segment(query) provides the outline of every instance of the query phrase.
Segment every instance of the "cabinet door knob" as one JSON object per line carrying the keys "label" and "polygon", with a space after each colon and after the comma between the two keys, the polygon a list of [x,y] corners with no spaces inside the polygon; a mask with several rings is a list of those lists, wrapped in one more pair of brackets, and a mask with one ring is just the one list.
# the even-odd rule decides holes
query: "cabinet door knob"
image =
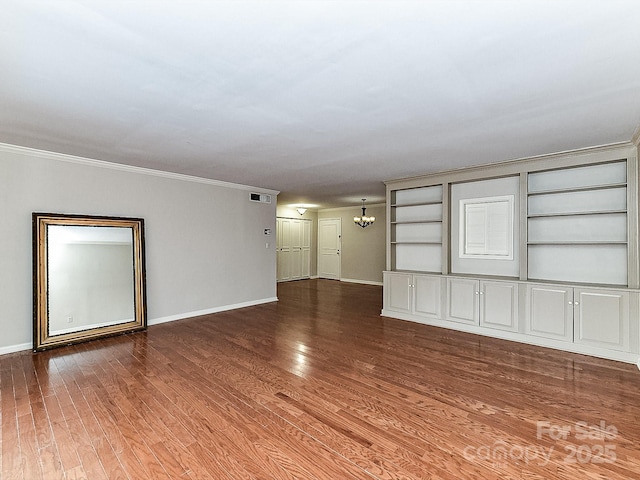
{"label": "cabinet door knob", "polygon": [[479,294],[482,295],[485,293],[481,291],[480,290]]}
{"label": "cabinet door knob", "polygon": [[579,305],[579,302],[577,301],[573,304],[575,305]]}
{"label": "cabinet door knob", "polygon": [[573,302],[571,301],[568,302],[569,305],[573,305]]}

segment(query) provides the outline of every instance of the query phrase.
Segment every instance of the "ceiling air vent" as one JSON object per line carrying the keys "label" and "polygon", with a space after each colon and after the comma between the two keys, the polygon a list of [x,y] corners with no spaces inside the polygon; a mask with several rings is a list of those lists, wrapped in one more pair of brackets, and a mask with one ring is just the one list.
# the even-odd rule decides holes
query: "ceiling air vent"
{"label": "ceiling air vent", "polygon": [[271,195],[268,194],[250,193],[250,200],[255,202],[266,203],[270,204],[271,202]]}

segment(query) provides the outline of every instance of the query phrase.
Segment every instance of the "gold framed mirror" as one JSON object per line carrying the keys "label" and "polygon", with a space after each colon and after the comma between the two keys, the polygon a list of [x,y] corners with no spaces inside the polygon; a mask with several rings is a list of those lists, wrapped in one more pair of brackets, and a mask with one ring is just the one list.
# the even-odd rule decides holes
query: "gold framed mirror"
{"label": "gold framed mirror", "polygon": [[32,213],[33,241],[34,324],[33,333],[33,351],[40,351],[55,347],[86,341],[96,338],[142,330],[147,328],[144,238],[144,220],[139,218],[92,216],[46,213]]}

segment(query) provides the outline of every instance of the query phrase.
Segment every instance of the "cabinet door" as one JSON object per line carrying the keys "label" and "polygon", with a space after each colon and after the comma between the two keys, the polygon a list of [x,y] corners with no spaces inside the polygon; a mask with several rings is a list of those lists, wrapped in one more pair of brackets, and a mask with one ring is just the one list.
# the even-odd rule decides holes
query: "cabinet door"
{"label": "cabinet door", "polygon": [[412,304],[412,285],[413,275],[411,274],[385,272],[384,277],[385,302],[384,309],[405,313],[410,313]]}
{"label": "cabinet door", "polygon": [[478,305],[479,291],[479,281],[475,280],[458,278],[447,278],[447,320],[470,324],[478,324],[478,315],[479,309]]}
{"label": "cabinet door", "polygon": [[518,284],[508,282],[480,281],[480,325],[492,328],[511,331],[517,331],[518,303]]}
{"label": "cabinet door", "polygon": [[442,277],[419,275],[414,275],[414,314],[432,318],[441,318],[441,293]]}
{"label": "cabinet door", "polygon": [[537,336],[573,342],[573,289],[560,286],[528,284],[527,288],[526,323],[526,333]]}
{"label": "cabinet door", "polygon": [[575,338],[576,343],[617,350],[629,351],[629,296],[628,292],[609,290],[581,289],[576,288],[574,294],[575,314],[574,318]]}

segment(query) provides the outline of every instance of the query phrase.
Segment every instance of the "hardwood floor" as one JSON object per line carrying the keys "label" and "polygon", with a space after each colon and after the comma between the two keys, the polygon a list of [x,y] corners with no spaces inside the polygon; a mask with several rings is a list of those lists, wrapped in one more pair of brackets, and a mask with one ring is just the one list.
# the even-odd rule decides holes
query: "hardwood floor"
{"label": "hardwood floor", "polygon": [[640,371],[634,366],[380,317],[382,288],[323,280],[309,280],[278,285],[279,302],[154,326],[147,331],[34,354],[29,352],[0,356],[0,475],[2,479],[317,479],[640,479]]}

